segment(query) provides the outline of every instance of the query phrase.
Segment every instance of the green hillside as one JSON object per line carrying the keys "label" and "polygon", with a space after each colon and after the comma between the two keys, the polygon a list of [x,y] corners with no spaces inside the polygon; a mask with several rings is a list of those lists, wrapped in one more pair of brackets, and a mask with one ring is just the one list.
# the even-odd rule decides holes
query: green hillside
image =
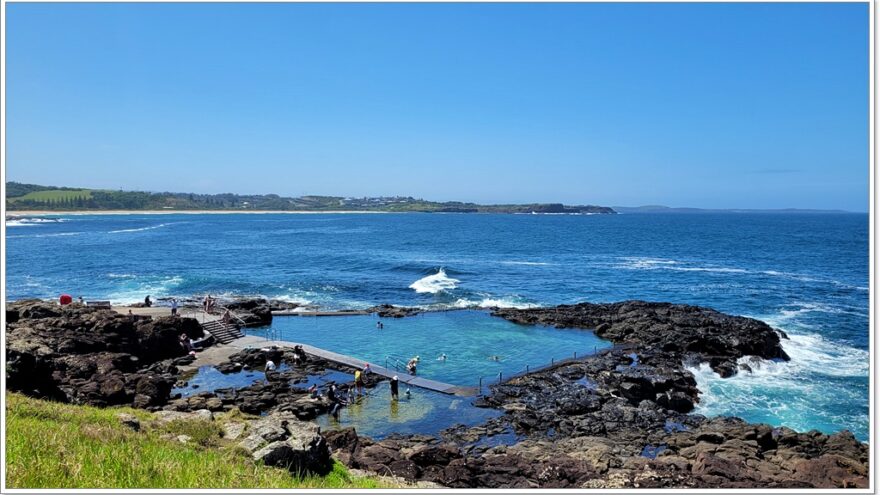
{"label": "green hillside", "polygon": [[50,189],[31,192],[16,198],[11,198],[11,201],[56,201],[75,200],[79,198],[88,199],[92,197],[92,190],[85,189],[79,190],[57,189]]}
{"label": "green hillside", "polygon": [[515,205],[483,205],[451,201],[439,202],[404,196],[368,197],[317,196],[283,197],[275,194],[253,195],[243,195],[228,193],[216,194],[80,189],[8,182],[6,205],[9,211],[32,210],[66,211],[77,210],[212,210],[239,211],[245,210],[264,211],[364,211],[397,212],[471,213],[614,213],[613,209],[601,206],[583,205],[570,206],[559,203]]}

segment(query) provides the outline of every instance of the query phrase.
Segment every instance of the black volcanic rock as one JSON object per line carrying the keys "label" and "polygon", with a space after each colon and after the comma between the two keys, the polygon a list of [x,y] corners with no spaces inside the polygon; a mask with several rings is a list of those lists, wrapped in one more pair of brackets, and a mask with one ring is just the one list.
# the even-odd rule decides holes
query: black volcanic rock
{"label": "black volcanic rock", "polygon": [[377,316],[385,318],[399,318],[413,316],[424,311],[419,308],[395,306],[388,304],[383,304],[366,309],[371,313],[377,314]]}
{"label": "black volcanic rock", "polygon": [[765,323],[749,318],[727,315],[708,308],[677,304],[639,301],[626,301],[617,303],[599,304],[584,303],[546,308],[520,309],[497,309],[492,314],[520,324],[536,324],[591,329],[599,336],[615,343],[632,343],[682,358],[689,357],[709,362],[712,368],[724,377],[735,375],[737,368],[736,361],[742,357],[752,355],[767,359],[789,359],[780,343],[780,334]]}
{"label": "black volcanic rock", "polygon": [[[251,327],[258,326],[265,326],[271,324],[272,320],[272,308],[270,302],[265,299],[258,298],[252,299],[243,299],[234,301],[226,304],[226,307],[233,312],[243,321],[242,325]],[[236,322],[242,323],[237,320]]]}
{"label": "black volcanic rock", "polygon": [[7,389],[35,396],[76,403],[102,406],[124,404],[144,407],[158,405],[167,401],[177,371],[173,366],[155,367],[160,361],[186,355],[178,340],[182,332],[195,339],[203,334],[197,320],[186,318],[164,318],[134,321],[113,311],[73,305],[61,307],[45,302],[24,301],[8,304],[7,310],[18,311],[20,318],[6,327]]}

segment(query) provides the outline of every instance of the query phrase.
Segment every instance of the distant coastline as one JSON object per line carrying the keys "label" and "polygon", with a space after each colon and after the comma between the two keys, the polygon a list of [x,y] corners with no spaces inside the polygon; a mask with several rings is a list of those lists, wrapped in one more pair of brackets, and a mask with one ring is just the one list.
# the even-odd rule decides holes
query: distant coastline
{"label": "distant coastline", "polygon": [[5,204],[8,212],[95,212],[215,212],[219,213],[256,212],[271,213],[276,212],[327,213],[382,212],[462,213],[616,214],[611,207],[592,205],[566,205],[559,203],[494,204],[485,205],[469,202],[450,201],[440,202],[405,196],[358,197],[320,196],[283,197],[276,194],[243,195],[230,193],[214,194],[132,191],[76,188],[7,182]]}
{"label": "distant coastline", "polygon": [[384,214],[393,212],[364,210],[356,211],[348,211],[344,210],[334,211],[312,211],[270,210],[15,210],[11,211],[7,210],[6,217],[12,218],[33,216],[56,215],[130,215],[134,214],[149,215],[192,214],[302,214],[306,215],[315,214]]}

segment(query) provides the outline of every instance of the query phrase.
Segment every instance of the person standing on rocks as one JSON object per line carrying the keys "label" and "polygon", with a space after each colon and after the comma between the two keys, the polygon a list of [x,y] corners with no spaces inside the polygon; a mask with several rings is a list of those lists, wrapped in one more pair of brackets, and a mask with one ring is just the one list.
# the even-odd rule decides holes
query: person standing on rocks
{"label": "person standing on rocks", "polygon": [[390,382],[391,398],[396,401],[399,397],[399,379],[397,375],[394,375]]}
{"label": "person standing on rocks", "polygon": [[178,302],[176,298],[172,298],[171,303],[171,313],[172,317],[177,315],[178,307]]}

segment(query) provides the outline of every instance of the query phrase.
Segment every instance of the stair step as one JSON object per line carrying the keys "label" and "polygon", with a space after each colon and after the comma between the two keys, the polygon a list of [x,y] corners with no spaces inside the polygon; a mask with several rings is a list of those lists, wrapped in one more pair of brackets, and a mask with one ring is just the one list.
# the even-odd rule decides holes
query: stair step
{"label": "stair step", "polygon": [[225,323],[220,320],[212,320],[201,325],[204,331],[209,333],[218,341],[225,344],[233,341],[243,336],[239,329],[235,325]]}

